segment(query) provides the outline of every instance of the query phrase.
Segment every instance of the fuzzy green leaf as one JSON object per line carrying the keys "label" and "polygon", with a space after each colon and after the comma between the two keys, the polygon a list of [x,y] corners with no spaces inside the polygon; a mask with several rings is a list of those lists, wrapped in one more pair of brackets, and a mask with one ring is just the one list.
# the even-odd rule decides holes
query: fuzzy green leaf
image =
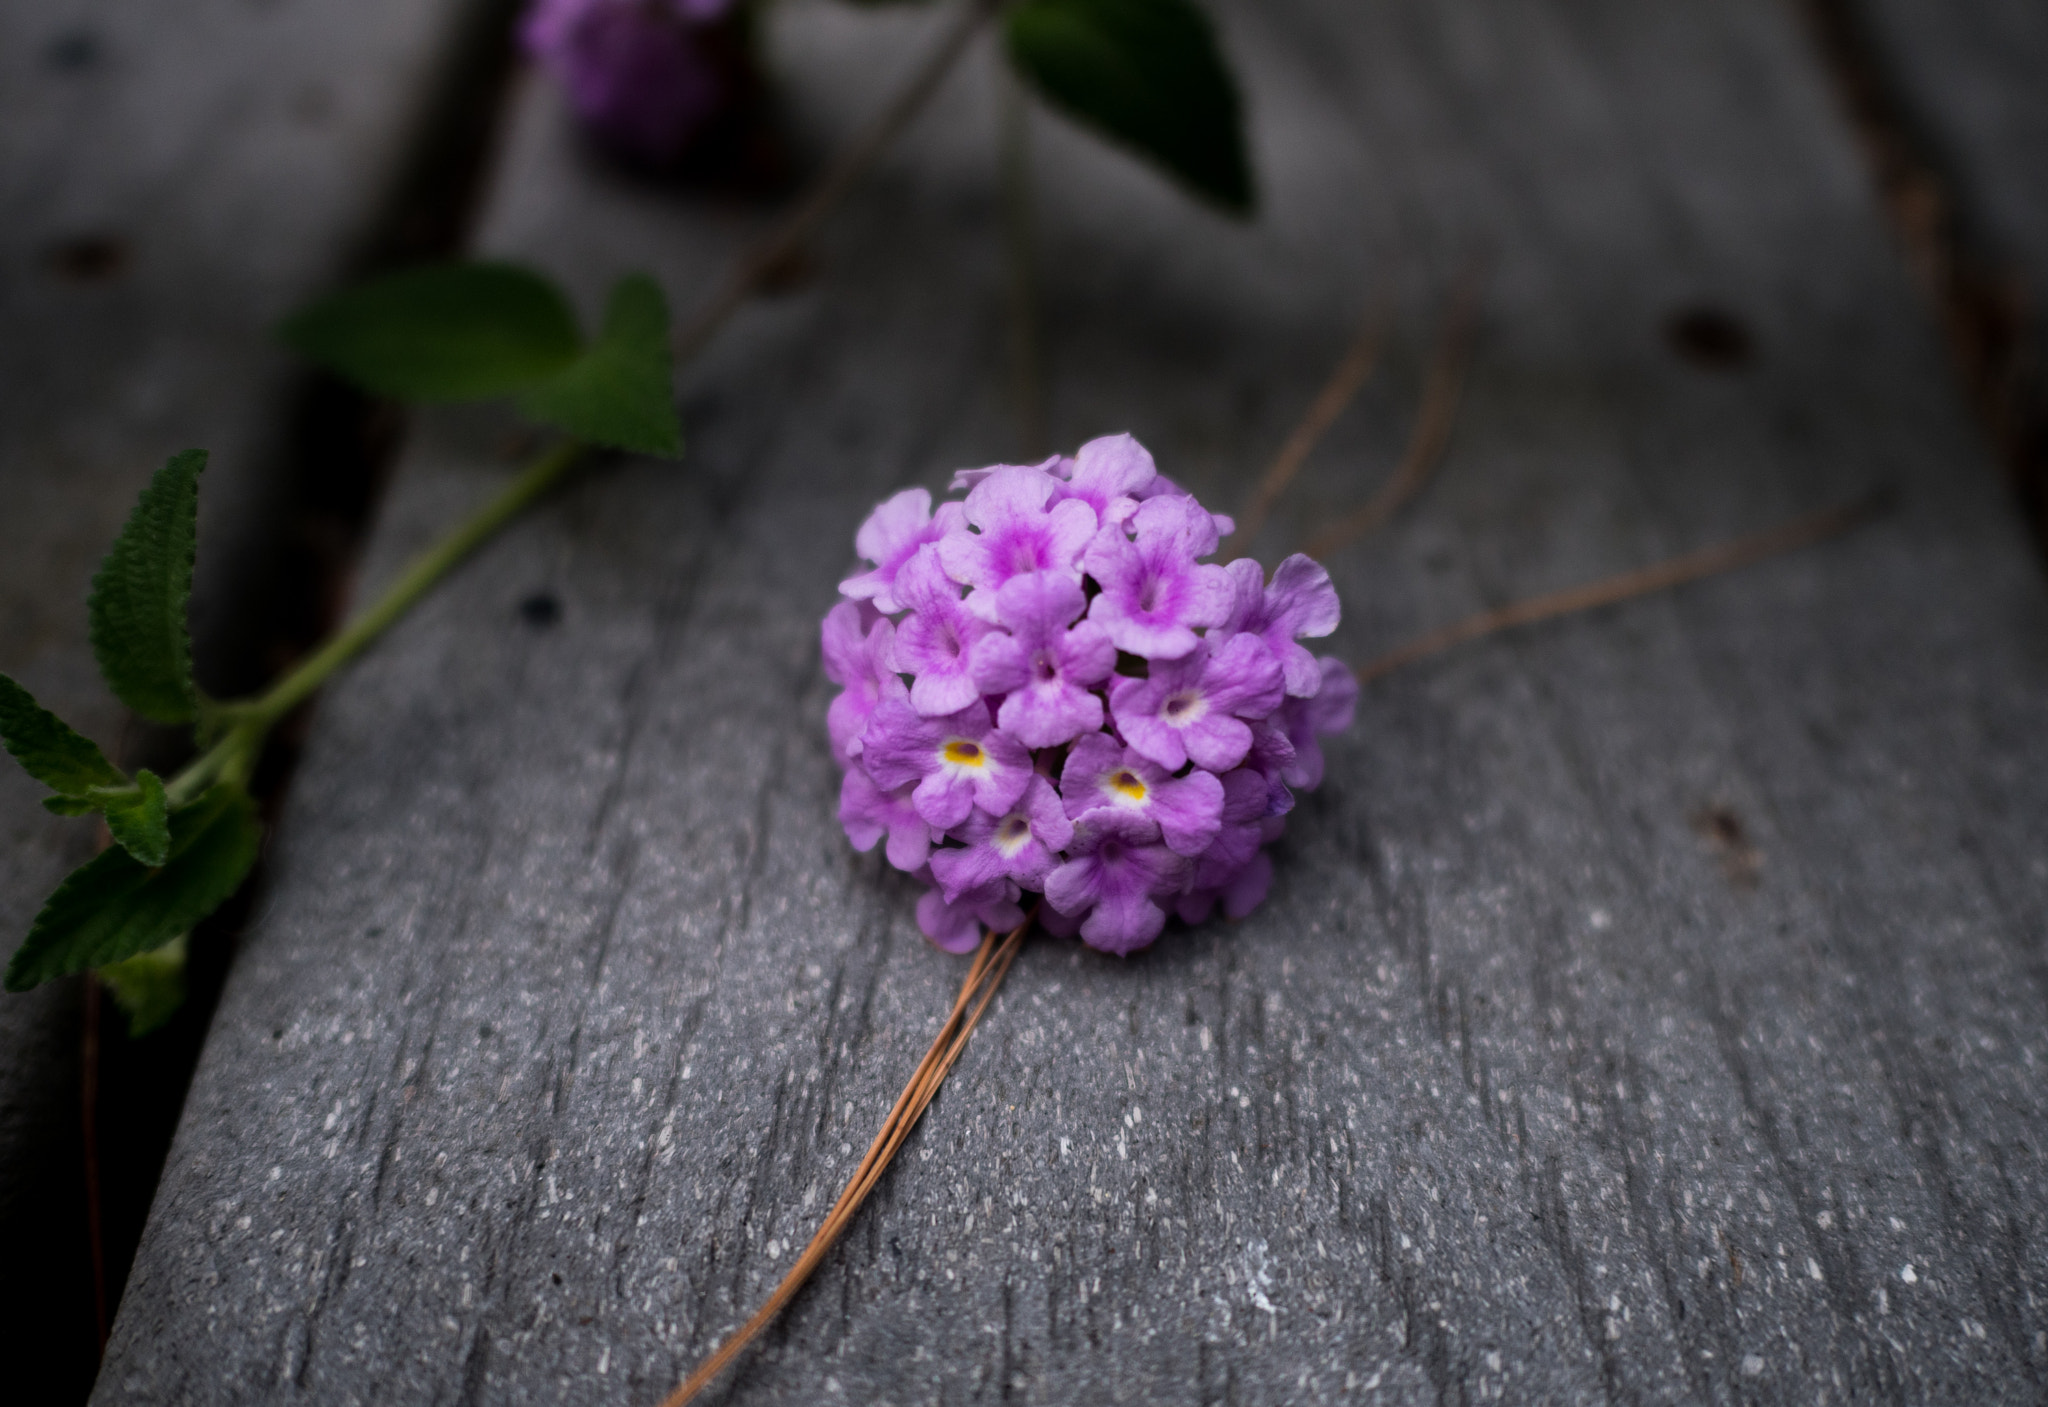
{"label": "fuzzy green leaf", "polygon": [[92,814],[100,809],[99,803],[87,797],[74,797],[57,795],[44,798],[42,802],[44,808],[53,814],[69,817],[80,817]]}
{"label": "fuzzy green leaf", "polygon": [[502,263],[470,262],[407,270],[334,294],[293,315],[280,330],[285,340],[302,354],[376,394],[414,402],[457,401],[506,395],[554,377],[577,360],[583,342],[568,302],[552,282],[529,269]]}
{"label": "fuzzy green leaf", "polygon": [[103,808],[109,831],[115,841],[136,860],[149,867],[163,866],[169,858],[171,839],[169,832],[165,788],[159,777],[146,768],[137,772],[135,787],[103,797]]}
{"label": "fuzzy green leaf", "polygon": [[681,433],[673,397],[668,308],[659,284],[642,273],[623,278],[611,292],[601,336],[577,361],[548,382],[519,393],[516,401],[525,414],[594,443],[645,454],[674,457],[681,453]]}
{"label": "fuzzy green leaf", "polygon": [[182,934],[164,946],[98,969],[96,975],[108,987],[116,1002],[129,1017],[129,1036],[136,1039],[164,1025],[184,1002],[188,939]]}
{"label": "fuzzy green leaf", "polygon": [[68,876],[48,900],[7,968],[6,989],[21,992],[57,977],[111,964],[160,947],[186,932],[236,892],[257,858],[262,833],[253,802],[240,788],[223,784],[169,817],[170,854],[160,868],[145,867],[124,849],[110,848]]}
{"label": "fuzzy green leaf", "polygon": [[1025,0],[1009,12],[1006,47],[1014,67],[1053,104],[1153,161],[1200,196],[1235,214],[1249,214],[1255,202],[1237,89],[1206,16],[1188,0]]}
{"label": "fuzzy green leaf", "polygon": [[30,775],[64,797],[79,797],[97,787],[127,787],[127,778],[107,760],[98,746],[72,729],[54,714],[42,708],[27,690],[4,674],[0,674],[0,742]]}
{"label": "fuzzy green leaf", "polygon": [[162,723],[188,722],[196,713],[197,694],[192,677],[191,649],[186,614],[193,578],[199,476],[208,462],[205,450],[189,450],[174,456],[153,476],[95,578],[89,604],[90,640],[103,677],[119,699],[141,716]]}

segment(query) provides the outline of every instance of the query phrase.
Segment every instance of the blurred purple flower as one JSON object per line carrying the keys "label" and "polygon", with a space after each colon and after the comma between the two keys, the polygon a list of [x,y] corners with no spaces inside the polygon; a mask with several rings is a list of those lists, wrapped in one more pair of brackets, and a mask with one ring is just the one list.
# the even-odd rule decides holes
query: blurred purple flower
{"label": "blurred purple flower", "polygon": [[562,82],[572,108],[587,130],[609,149],[638,165],[672,169],[723,119],[750,100],[758,86],[742,7],[734,0],[536,0],[520,27],[523,45]]}

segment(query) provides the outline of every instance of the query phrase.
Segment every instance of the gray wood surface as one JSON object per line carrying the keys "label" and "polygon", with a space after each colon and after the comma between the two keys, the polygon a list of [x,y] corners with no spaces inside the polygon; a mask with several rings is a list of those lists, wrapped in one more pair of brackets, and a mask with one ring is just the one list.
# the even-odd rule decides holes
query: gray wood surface
{"label": "gray wood surface", "polygon": [[[472,6],[468,1],[168,0],[141,6],[90,0],[0,4],[0,323],[0,667],[109,748],[122,743],[127,719],[99,682],[85,640],[84,602],[91,576],[143,483],[171,452],[197,444],[214,451],[206,481],[198,629],[206,664],[227,660],[238,586],[266,564],[291,480],[282,459],[290,366],[269,333],[279,316],[331,278],[370,231],[417,134],[427,91]],[[49,1366],[83,1348],[84,1394],[95,1347],[78,1144],[78,987],[63,983],[27,996],[0,996],[0,1260],[42,1268],[0,1286],[0,1342]],[[50,888],[94,849],[92,827],[51,817],[37,805],[44,789],[0,765],[0,933],[17,942]],[[240,600],[243,627],[262,604]]]}
{"label": "gray wood surface", "polygon": [[[1271,558],[1367,491],[1398,454],[1434,320],[1468,255],[1492,256],[1483,348],[1444,477],[1393,531],[1334,560],[1354,657],[1476,609],[1744,531],[1890,483],[1901,509],[1851,538],[1657,599],[1479,645],[1376,686],[1293,825],[1269,906],[1118,962],[1049,939],[1030,945],[948,1086],[840,1250],[715,1400],[754,1402],[2036,1402],[2048,1383],[2043,813],[2048,773],[2048,597],[1792,15],[1778,3],[1237,0],[1217,6],[1246,75],[1268,210],[1250,229],[1219,223],[1050,120],[1039,125],[1051,421],[1061,443],[1128,427],[1203,494],[1231,500],[1288,427],[1383,279],[1400,291],[1390,367],[1333,434],[1259,547]],[[989,73],[974,68],[820,242],[810,285],[754,308],[684,381],[690,459],[594,472],[486,552],[325,698],[251,932],[226,991],[99,1386],[101,1402],[652,1402],[748,1313],[810,1233],[930,1034],[961,970],[916,935],[910,886],[838,834],[814,633],[867,505],[892,488],[1011,454]],[[731,207],[628,189],[578,163],[546,88],[525,93],[483,243],[569,275],[590,303],[620,269],[651,266],[678,292],[705,288],[749,227]],[[796,4],[775,28],[798,131],[823,146],[875,98],[925,17]],[[503,421],[482,413],[434,419],[404,463],[365,579],[374,583],[505,475]],[[1746,367],[1703,369],[1670,349],[1669,315],[1706,302],[1752,330]]]}
{"label": "gray wood surface", "polygon": [[1856,7],[1887,81],[1896,92],[1906,116],[1931,147],[1954,191],[1964,229],[2011,283],[2031,338],[2030,391],[2048,414],[2048,81],[2048,9],[2027,0],[1857,0]]}

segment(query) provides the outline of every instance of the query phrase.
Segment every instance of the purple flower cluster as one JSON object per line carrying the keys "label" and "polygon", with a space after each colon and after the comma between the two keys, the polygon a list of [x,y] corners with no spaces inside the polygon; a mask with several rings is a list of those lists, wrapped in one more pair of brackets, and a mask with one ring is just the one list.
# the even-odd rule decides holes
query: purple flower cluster
{"label": "purple flower cluster", "polygon": [[1280,835],[1296,789],[1315,788],[1324,770],[1318,736],[1349,727],[1358,685],[1339,660],[1314,657],[1298,640],[1332,633],[1340,607],[1326,572],[1305,555],[1286,558],[1269,583],[1256,562],[1204,563],[1233,525],[1156,471],[1151,455],[1129,435],[1115,435],[1036,466],[996,466],[955,475],[966,499],[934,505],[926,489],[903,490],[876,508],[855,539],[869,569],[846,580],[821,629],[826,674],[842,688],[827,713],[833,752],[844,771],[839,818],[857,850],[885,841],[889,862],[932,886],[917,906],[921,929],[947,952],[971,951],[985,926],[999,931],[1022,923],[1027,893],[1044,896],[1038,919],[1049,930],[1122,955],[1151,944],[1172,912],[1196,924],[1218,907],[1239,918],[1264,899],[1272,874],[1265,846]]}
{"label": "purple flower cluster", "polygon": [[751,96],[758,85],[740,0],[535,0],[520,28],[524,47],[563,83],[571,105],[587,131],[603,145],[633,164],[656,170],[676,167],[718,122]]}

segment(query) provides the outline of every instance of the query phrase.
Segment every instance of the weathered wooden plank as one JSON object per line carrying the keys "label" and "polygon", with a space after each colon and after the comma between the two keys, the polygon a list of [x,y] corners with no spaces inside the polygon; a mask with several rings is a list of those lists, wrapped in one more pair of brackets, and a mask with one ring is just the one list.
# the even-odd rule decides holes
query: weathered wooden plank
{"label": "weathered wooden plank", "polygon": [[1968,0],[1964,3],[1929,3],[1925,0],[1858,0],[1853,8],[1906,120],[1929,146],[1953,187],[1965,233],[2004,268],[2032,325],[2036,378],[2048,360],[2048,186],[2048,99],[2041,78],[2048,61],[2048,13],[2024,0]]}
{"label": "weathered wooden plank", "polygon": [[[276,318],[336,274],[372,231],[416,136],[429,91],[476,7],[472,0],[246,3],[241,0],[182,0],[145,6],[62,0],[0,5],[0,316],[0,502],[0,667],[109,746],[122,740],[125,718],[98,680],[86,645],[83,603],[92,573],[147,475],[171,453],[193,444],[210,447],[197,630],[209,682],[247,662],[229,637],[263,615],[241,590],[270,566],[294,481],[284,461],[289,368],[269,335]],[[78,990],[66,985],[0,1000],[0,1259],[42,1269],[0,1287],[0,1342],[75,1381],[70,1399],[85,1395],[96,1353],[78,1144]],[[53,819],[36,802],[43,791],[7,765],[0,774],[0,931],[17,940],[54,883],[93,849],[91,827]]]}
{"label": "weathered wooden plank", "polygon": [[1925,286],[1940,305],[1965,378],[2041,539],[2048,542],[2048,101],[2040,78],[2048,61],[2048,17],[2039,6],[1990,0],[1935,5],[1905,0],[1813,0],[1812,10],[1839,68]]}
{"label": "weathered wooden plank", "polygon": [[[1486,344],[1445,476],[1398,531],[1335,562],[1355,655],[1483,605],[1630,565],[1891,481],[1903,509],[1855,538],[1663,598],[1479,646],[1378,686],[1293,829],[1270,906],[1120,963],[1047,940],[1029,948],[947,1089],[847,1241],[737,1377],[728,1401],[2034,1400],[2045,1369],[2042,784],[2048,780],[2048,600],[1791,16],[1779,5],[1263,2],[1219,6],[1248,74],[1269,214],[1248,231],[1196,217],[1134,168],[1045,127],[1045,272],[1053,425],[1063,441],[1128,426],[1198,490],[1227,497],[1283,431],[1381,276],[1401,278],[1404,348],[1386,384],[1340,427],[1262,546],[1272,554],[1362,495],[1397,452],[1432,309],[1469,251],[1494,256]],[[986,73],[961,86],[821,244],[815,284],[754,310],[687,380],[691,460],[595,473],[487,553],[327,698],[280,836],[263,914],[225,994],[100,1388],[107,1401],[652,1401],[747,1313],[809,1233],[933,1027],[959,971],[915,935],[909,887],[838,836],[813,633],[862,512],[888,488],[1010,453]],[[599,287],[635,264],[702,288],[740,233],[721,208],[626,190],[576,164],[546,90],[526,94],[485,240]],[[776,30],[806,133],[839,132],[922,20],[794,6]],[[377,579],[503,475],[497,420],[443,417],[405,463],[369,573]],[[1668,314],[1707,301],[1749,325],[1756,355],[1743,369],[1702,370],[1666,346]]]}

